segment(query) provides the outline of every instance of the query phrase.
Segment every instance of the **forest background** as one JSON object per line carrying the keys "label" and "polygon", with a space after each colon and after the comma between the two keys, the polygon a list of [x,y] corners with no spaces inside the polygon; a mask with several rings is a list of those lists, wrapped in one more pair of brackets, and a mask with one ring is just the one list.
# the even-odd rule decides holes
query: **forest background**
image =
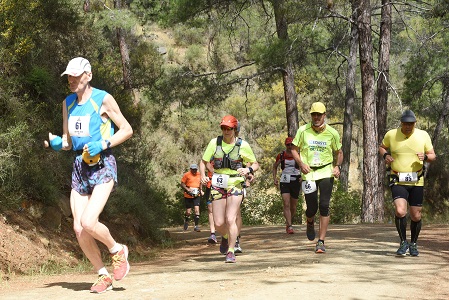
{"label": "forest background", "polygon": [[[119,188],[111,197],[102,215],[103,219],[130,220],[141,237],[156,242],[164,240],[159,228],[183,224],[183,197],[179,182],[191,163],[198,163],[209,140],[220,134],[219,122],[226,113],[236,116],[241,124],[241,136],[250,143],[261,167],[242,207],[244,224],[283,224],[281,198],[273,183],[272,168],[276,155],[285,148],[283,143],[287,135],[294,135],[297,128],[310,120],[309,109],[312,102],[321,101],[327,105],[327,122],[339,131],[342,137],[345,155],[341,178],[336,184],[331,203],[331,223],[388,222],[394,219],[389,192],[384,183],[385,165],[377,153],[378,145],[387,129],[398,127],[402,110],[412,109],[418,117],[417,126],[431,135],[438,161],[427,168],[423,216],[426,222],[449,222],[449,211],[447,114],[449,106],[448,50],[449,46],[448,21],[449,4],[445,1],[395,1],[181,0],[78,1],[72,0],[0,0],[0,213],[33,207],[38,217],[54,208],[64,210],[69,196],[73,153],[43,149],[42,142],[50,132],[60,135],[62,130],[62,101],[69,92],[66,78],[60,76],[71,57],[82,56],[90,60],[93,70],[93,86],[107,91],[113,95],[135,131],[132,139],[114,149],[119,169]],[[301,222],[303,212],[300,208],[296,222]],[[207,214],[203,212],[201,221],[207,224]]]}

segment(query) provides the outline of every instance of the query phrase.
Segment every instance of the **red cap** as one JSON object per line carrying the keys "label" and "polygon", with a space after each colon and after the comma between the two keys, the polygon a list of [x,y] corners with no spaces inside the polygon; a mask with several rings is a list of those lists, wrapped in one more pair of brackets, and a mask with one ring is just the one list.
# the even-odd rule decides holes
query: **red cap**
{"label": "red cap", "polygon": [[287,137],[285,141],[285,145],[290,144],[292,144],[293,140],[293,138],[291,137]]}
{"label": "red cap", "polygon": [[238,126],[238,121],[234,116],[230,115],[227,115],[223,117],[221,121],[220,126],[226,126],[232,128],[237,128]]}

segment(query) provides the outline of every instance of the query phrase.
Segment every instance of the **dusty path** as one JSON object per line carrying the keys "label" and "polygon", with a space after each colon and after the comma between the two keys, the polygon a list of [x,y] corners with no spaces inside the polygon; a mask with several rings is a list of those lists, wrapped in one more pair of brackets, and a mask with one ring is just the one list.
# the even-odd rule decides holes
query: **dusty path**
{"label": "dusty path", "polygon": [[449,225],[423,226],[419,243],[420,257],[397,257],[393,254],[398,246],[396,230],[393,225],[331,225],[326,243],[327,254],[314,254],[314,243],[306,241],[304,225],[296,226],[295,235],[287,235],[282,226],[245,227],[242,233],[242,246],[244,253],[238,256],[236,264],[225,264],[223,255],[219,254],[218,246],[207,246],[208,232],[183,232],[178,228],[170,229],[171,235],[186,244],[180,249],[164,251],[159,258],[147,263],[133,264],[130,274],[122,281],[114,283],[114,290],[100,295],[89,294],[88,290],[95,276],[91,274],[21,278],[0,285],[0,298],[4,300],[11,299],[43,300],[56,299],[109,299],[269,299],[449,299]]}

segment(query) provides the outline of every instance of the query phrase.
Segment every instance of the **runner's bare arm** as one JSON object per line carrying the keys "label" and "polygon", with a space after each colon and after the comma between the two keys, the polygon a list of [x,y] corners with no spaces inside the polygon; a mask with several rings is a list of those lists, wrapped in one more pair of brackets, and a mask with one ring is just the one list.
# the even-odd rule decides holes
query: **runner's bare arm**
{"label": "runner's bare arm", "polygon": [[277,170],[279,165],[281,161],[282,160],[277,160],[273,165],[273,171],[272,169],[274,184],[276,186],[278,185],[277,174]]}
{"label": "runner's bare arm", "polygon": [[383,144],[379,146],[379,152],[380,154],[383,158],[387,164],[389,164],[394,161],[393,157],[389,154],[388,149],[389,148],[384,145]]}
{"label": "runner's bare arm", "polygon": [[206,176],[206,166],[207,162],[201,159],[199,169],[200,167],[201,183],[203,184],[207,184],[209,181],[210,180],[208,176]]}
{"label": "runner's bare arm", "polygon": [[307,174],[311,171],[310,167],[306,164],[302,162],[299,153],[299,148],[295,145],[293,145],[291,150],[292,154],[293,157],[295,161],[300,167],[301,171],[303,174]]}
{"label": "runner's bare arm", "polygon": [[426,153],[417,153],[418,157],[421,161],[431,162],[436,160],[436,155],[433,148],[430,150],[426,151]]}
{"label": "runner's bare arm", "polygon": [[[123,115],[117,103],[113,97],[109,93],[104,98],[100,113],[103,118],[106,115],[111,119],[118,128],[118,129],[109,141],[112,147],[116,146],[122,143],[131,137],[133,133],[133,129],[129,123]],[[107,145],[103,145],[105,150]]]}

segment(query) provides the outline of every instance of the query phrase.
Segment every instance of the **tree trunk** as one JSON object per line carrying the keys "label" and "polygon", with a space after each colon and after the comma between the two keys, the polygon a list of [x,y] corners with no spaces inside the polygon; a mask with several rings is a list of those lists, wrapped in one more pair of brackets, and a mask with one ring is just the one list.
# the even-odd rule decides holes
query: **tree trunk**
{"label": "tree trunk", "polygon": [[[378,134],[378,145],[380,145],[386,132],[387,113],[388,93],[390,56],[391,36],[391,14],[392,12],[390,0],[382,0],[380,32],[379,49],[379,56],[378,69],[379,71],[377,85],[377,112]],[[378,192],[380,195],[384,195],[385,191],[384,185],[386,168],[383,158],[378,155],[379,163],[379,181]],[[380,201],[379,205],[376,207],[378,219],[381,222],[384,218],[384,201]]]}
{"label": "tree trunk", "polygon": [[371,31],[371,9],[369,0],[358,0],[359,6],[359,12],[357,21],[359,36],[359,46],[362,88],[362,108],[363,130],[363,147],[364,151],[363,158],[363,183],[362,208],[362,221],[372,223],[379,219],[377,206],[378,207],[384,196],[378,193],[378,155],[377,132],[376,101],[375,101],[373,60],[372,55],[373,51]]}
{"label": "tree trunk", "polygon": [[[294,69],[293,65],[291,61],[288,57],[288,53],[286,53],[287,58],[286,60],[286,64],[283,68],[282,74],[283,78],[284,93],[284,97],[286,106],[286,114],[288,133],[289,136],[295,136],[298,126],[297,95],[295,90],[294,73]],[[288,41],[288,26],[286,16],[286,9],[285,0],[272,0],[275,17],[277,34],[278,38],[284,41]]]}
{"label": "tree trunk", "polygon": [[[353,120],[353,110],[355,101],[356,93],[355,81],[357,62],[358,34],[357,27],[353,22],[351,29],[350,49],[348,59],[348,63],[346,81],[346,94],[345,105],[344,120],[342,142],[342,149],[344,156],[340,178],[339,180],[344,191],[348,191],[349,172],[351,152]],[[355,23],[357,19],[357,10],[353,2],[352,4],[352,11],[353,9],[352,19]]]}
{"label": "tree trunk", "polygon": [[[442,80],[443,88],[442,99],[443,103],[443,107],[439,116],[432,138],[432,144],[435,150],[436,146],[437,148],[438,138],[442,130],[443,126],[446,122],[448,116],[449,110],[449,78],[445,76],[444,76]],[[425,176],[426,176],[431,164],[426,164]]]}
{"label": "tree trunk", "polygon": [[[123,74],[124,89],[127,90],[131,90],[132,88],[131,71],[130,65],[129,48],[126,42],[126,33],[124,29],[119,27],[116,30],[117,38],[119,43],[119,47],[120,51],[122,64]],[[114,3],[115,8],[119,10],[121,9],[121,0],[115,0]]]}

